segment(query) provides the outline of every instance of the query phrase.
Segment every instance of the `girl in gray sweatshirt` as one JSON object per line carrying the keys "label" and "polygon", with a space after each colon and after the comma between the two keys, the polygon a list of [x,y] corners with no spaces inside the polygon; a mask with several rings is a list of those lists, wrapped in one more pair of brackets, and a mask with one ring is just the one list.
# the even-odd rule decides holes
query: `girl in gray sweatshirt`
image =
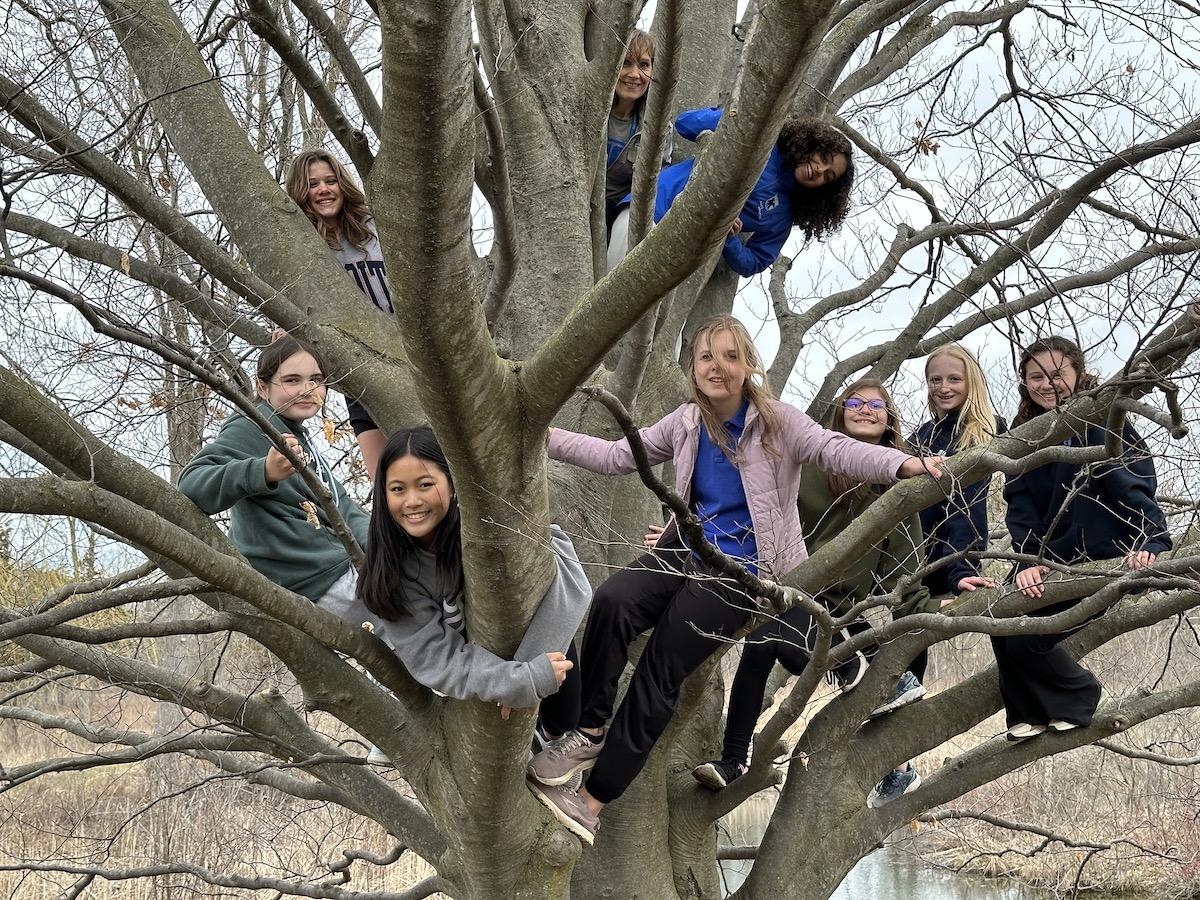
{"label": "girl in gray sweatshirt", "polygon": [[591,589],[569,538],[556,526],[551,526],[551,540],[557,563],[557,573],[532,619],[513,660],[506,660],[470,640],[466,627],[460,515],[447,460],[428,426],[393,433],[383,450],[375,479],[375,497],[364,566],[357,593],[368,609],[386,621],[386,638],[408,671],[419,682],[440,694],[457,699],[477,698],[511,708],[529,708],[541,704],[540,714],[544,730],[554,735],[566,730],[578,716],[579,683],[572,640],[591,598]]}

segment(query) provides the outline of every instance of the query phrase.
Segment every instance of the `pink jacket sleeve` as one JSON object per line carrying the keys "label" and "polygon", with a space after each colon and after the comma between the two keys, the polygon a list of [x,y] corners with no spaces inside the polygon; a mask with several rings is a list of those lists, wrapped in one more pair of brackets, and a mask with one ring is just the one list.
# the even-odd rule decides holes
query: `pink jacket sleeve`
{"label": "pink jacket sleeve", "polygon": [[[547,449],[548,457],[601,474],[610,475],[623,475],[637,471],[632,451],[626,437],[615,442],[554,427],[551,432]],[[681,406],[653,425],[638,430],[652,466],[673,459],[676,422],[681,414]]]}
{"label": "pink jacket sleeve", "polygon": [[873,445],[823,427],[803,412],[781,401],[777,406],[780,416],[782,446],[778,448],[781,452],[790,453],[798,463],[815,465],[820,470],[872,484],[890,484],[898,481],[898,470],[910,455],[899,450]]}

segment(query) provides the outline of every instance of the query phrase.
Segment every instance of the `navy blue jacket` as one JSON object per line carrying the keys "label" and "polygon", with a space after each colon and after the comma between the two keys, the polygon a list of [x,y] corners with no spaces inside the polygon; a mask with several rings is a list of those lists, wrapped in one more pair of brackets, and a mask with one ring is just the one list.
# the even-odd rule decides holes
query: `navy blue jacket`
{"label": "navy blue jacket", "polygon": [[[738,235],[727,237],[722,251],[723,259],[732,271],[743,277],[750,277],[768,269],[778,257],[793,226],[792,195],[797,186],[794,172],[787,167],[782,153],[776,146],[771,149],[767,163],[739,214],[743,233],[750,233],[745,243]],[[695,159],[691,158],[663,169],[658,176],[654,216],[656,223],[664,217],[678,195],[683,191],[695,165]],[[676,119],[675,131],[685,139],[694,141],[702,131],[716,129],[722,115],[721,108],[687,110]],[[631,198],[626,196],[624,204],[631,203]]]}
{"label": "navy blue jacket", "polygon": [[[1152,455],[1132,425],[1126,421],[1123,434],[1125,453],[1115,461],[1095,467],[1059,516],[1082,466],[1070,463],[1051,463],[1006,480],[1004,495],[1008,505],[1006,524],[1012,538],[1014,552],[1038,555],[1064,563],[1122,557],[1132,551],[1164,552],[1172,547],[1164,515],[1155,498],[1157,480]],[[1088,426],[1084,437],[1074,436],[1063,442],[1068,447],[1103,445],[1105,432],[1102,426]],[[1031,565],[1017,564],[1016,572]],[[1057,515],[1058,521],[1052,532],[1048,533]]]}
{"label": "navy blue jacket", "polygon": [[[987,549],[989,528],[987,513],[987,499],[991,481],[990,476],[955,491],[944,499],[920,512],[921,526],[925,535],[926,563],[931,564],[953,554],[965,551],[981,551]],[[959,451],[958,411],[954,411],[939,419],[923,424],[908,441],[918,456],[938,455],[949,456]],[[964,578],[978,576],[980,572],[977,560],[962,558],[949,563],[925,577],[924,582],[932,594],[960,593],[957,583]],[[1002,417],[996,415],[996,435],[1006,432],[1006,423]]]}

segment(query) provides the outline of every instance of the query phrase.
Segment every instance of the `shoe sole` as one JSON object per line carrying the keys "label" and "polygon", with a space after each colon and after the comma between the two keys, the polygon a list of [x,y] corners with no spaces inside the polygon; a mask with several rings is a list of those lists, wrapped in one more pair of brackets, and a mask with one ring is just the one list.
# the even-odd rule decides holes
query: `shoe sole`
{"label": "shoe sole", "polygon": [[851,681],[844,683],[839,682],[841,694],[847,693],[854,689],[862,680],[866,675],[869,665],[865,658],[860,653],[858,658],[862,660],[858,668],[856,675]]}
{"label": "shoe sole", "polygon": [[535,772],[531,767],[527,767],[527,775],[538,782],[547,786],[555,787],[564,785],[577,775],[581,776],[595,766],[597,760],[593,758],[577,765],[561,776],[544,777]]}
{"label": "shoe sole", "polygon": [[715,790],[721,790],[728,786],[728,784],[713,764],[706,763],[696,767],[692,770],[692,774],[695,780],[705,787]]}
{"label": "shoe sole", "polygon": [[1062,721],[1056,721],[1049,724],[1050,729],[1056,732],[1065,732],[1079,728],[1080,726],[1073,723]]}
{"label": "shoe sole", "polygon": [[1046,733],[1046,729],[1042,729],[1042,730],[1027,734],[1019,735],[1015,735],[1010,731],[1006,733],[1006,739],[1011,742],[1020,742],[1031,739],[1042,734]]}
{"label": "shoe sole", "polygon": [[921,699],[927,694],[927,689],[922,685],[913,688],[874,710],[868,717],[868,722]]}
{"label": "shoe sole", "polygon": [[562,810],[543,793],[531,785],[531,791],[537,800],[550,811],[556,820],[571,833],[580,839],[586,846],[591,847],[594,843],[594,834],[588,830]]}
{"label": "shoe sole", "polygon": [[877,794],[873,790],[867,801],[868,808],[878,809],[916,789],[921,786],[922,780],[919,771],[912,782],[905,789],[901,794],[891,800],[881,803],[872,802],[879,799]]}

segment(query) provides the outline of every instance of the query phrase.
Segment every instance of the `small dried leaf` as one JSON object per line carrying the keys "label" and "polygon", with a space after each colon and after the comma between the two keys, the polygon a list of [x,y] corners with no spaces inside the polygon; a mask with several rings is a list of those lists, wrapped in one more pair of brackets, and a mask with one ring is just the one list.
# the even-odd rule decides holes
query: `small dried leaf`
{"label": "small dried leaf", "polygon": [[124,274],[128,276],[130,274],[131,262],[130,254],[126,251],[121,253],[120,263],[120,267]]}
{"label": "small dried leaf", "polygon": [[921,830],[921,821],[914,819],[911,823],[912,832],[916,833]]}
{"label": "small dried leaf", "polygon": [[159,173],[157,177],[158,184],[164,192],[169,192],[174,186],[174,181],[165,171]]}
{"label": "small dried leaf", "polygon": [[312,501],[304,500],[299,504],[306,514],[306,523],[318,530],[322,528],[317,512],[317,507]]}
{"label": "small dried leaf", "polygon": [[334,421],[329,418],[324,418],[322,421],[322,425],[326,441],[331,444],[334,442],[336,435],[336,427]]}

